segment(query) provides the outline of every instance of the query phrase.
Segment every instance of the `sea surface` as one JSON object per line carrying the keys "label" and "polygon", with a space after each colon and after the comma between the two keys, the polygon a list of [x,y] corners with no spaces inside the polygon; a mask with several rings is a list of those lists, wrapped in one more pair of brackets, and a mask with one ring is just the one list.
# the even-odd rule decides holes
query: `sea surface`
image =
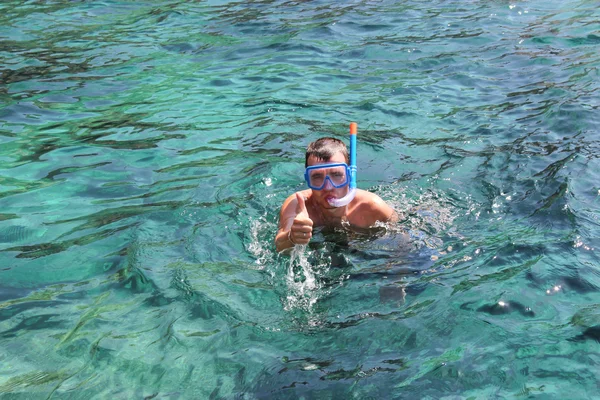
{"label": "sea surface", "polygon": [[[465,1],[216,1],[3,1],[0,5],[0,399],[593,399],[600,393],[600,10],[597,0]],[[398,211],[401,221],[364,231],[316,229],[313,243],[288,255],[277,254],[273,243],[280,205],[287,196],[303,188],[304,152],[308,143],[324,135],[348,140],[348,125],[358,122],[358,187],[379,195]]]}

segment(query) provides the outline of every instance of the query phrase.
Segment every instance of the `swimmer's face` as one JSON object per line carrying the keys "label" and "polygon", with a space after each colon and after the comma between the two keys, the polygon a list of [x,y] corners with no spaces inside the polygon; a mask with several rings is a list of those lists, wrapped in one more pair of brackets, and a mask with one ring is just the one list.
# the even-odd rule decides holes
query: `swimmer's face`
{"label": "swimmer's face", "polygon": [[[348,185],[338,188],[333,187],[328,180],[322,190],[312,190],[312,196],[318,206],[329,209],[335,207],[329,204],[328,199],[333,197],[338,199],[344,197],[348,192]],[[339,152],[334,154],[331,158],[327,160],[319,159],[311,155],[308,159],[307,166],[313,166],[322,164],[337,163],[347,163],[343,153]]]}

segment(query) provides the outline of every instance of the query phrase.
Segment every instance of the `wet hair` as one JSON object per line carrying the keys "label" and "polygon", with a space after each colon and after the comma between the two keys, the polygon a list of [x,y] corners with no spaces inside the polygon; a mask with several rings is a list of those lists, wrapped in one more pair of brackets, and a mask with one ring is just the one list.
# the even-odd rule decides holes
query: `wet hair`
{"label": "wet hair", "polygon": [[320,160],[327,161],[333,157],[338,152],[342,153],[346,161],[346,164],[349,164],[349,154],[346,145],[339,139],[328,137],[324,137],[310,143],[307,148],[305,159],[305,167],[308,167],[308,160],[310,156],[313,156]]}

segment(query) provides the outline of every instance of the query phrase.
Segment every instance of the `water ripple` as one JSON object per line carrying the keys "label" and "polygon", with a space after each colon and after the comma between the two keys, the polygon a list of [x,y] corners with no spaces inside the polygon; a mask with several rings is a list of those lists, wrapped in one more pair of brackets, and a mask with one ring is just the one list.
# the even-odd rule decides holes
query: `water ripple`
{"label": "water ripple", "polygon": [[[587,348],[598,343],[599,167],[598,5],[589,1],[505,3],[501,2],[337,2],[253,1],[125,3],[8,1],[0,4],[0,154],[0,343],[0,392],[8,396],[157,398],[170,396],[212,398],[236,396],[330,398],[440,397],[450,392],[473,398],[545,395],[586,398],[597,389],[598,378],[585,369],[597,362]],[[347,122],[359,122],[359,186],[383,196],[401,215],[399,224],[384,224],[365,232],[317,230],[299,266],[275,252],[272,241],[282,200],[301,188],[305,145],[323,135],[347,139]]]}

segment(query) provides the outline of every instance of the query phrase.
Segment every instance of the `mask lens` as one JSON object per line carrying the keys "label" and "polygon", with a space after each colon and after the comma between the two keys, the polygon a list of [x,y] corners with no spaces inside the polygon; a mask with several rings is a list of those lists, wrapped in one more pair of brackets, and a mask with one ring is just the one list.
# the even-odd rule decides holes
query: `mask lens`
{"label": "mask lens", "polygon": [[309,172],[309,175],[310,185],[316,187],[320,187],[324,184],[326,175],[325,170],[326,169],[317,169]]}
{"label": "mask lens", "polygon": [[346,172],[345,168],[340,166],[341,167],[330,168],[328,171],[328,175],[333,183],[333,184],[337,186],[342,185],[346,183]]}

